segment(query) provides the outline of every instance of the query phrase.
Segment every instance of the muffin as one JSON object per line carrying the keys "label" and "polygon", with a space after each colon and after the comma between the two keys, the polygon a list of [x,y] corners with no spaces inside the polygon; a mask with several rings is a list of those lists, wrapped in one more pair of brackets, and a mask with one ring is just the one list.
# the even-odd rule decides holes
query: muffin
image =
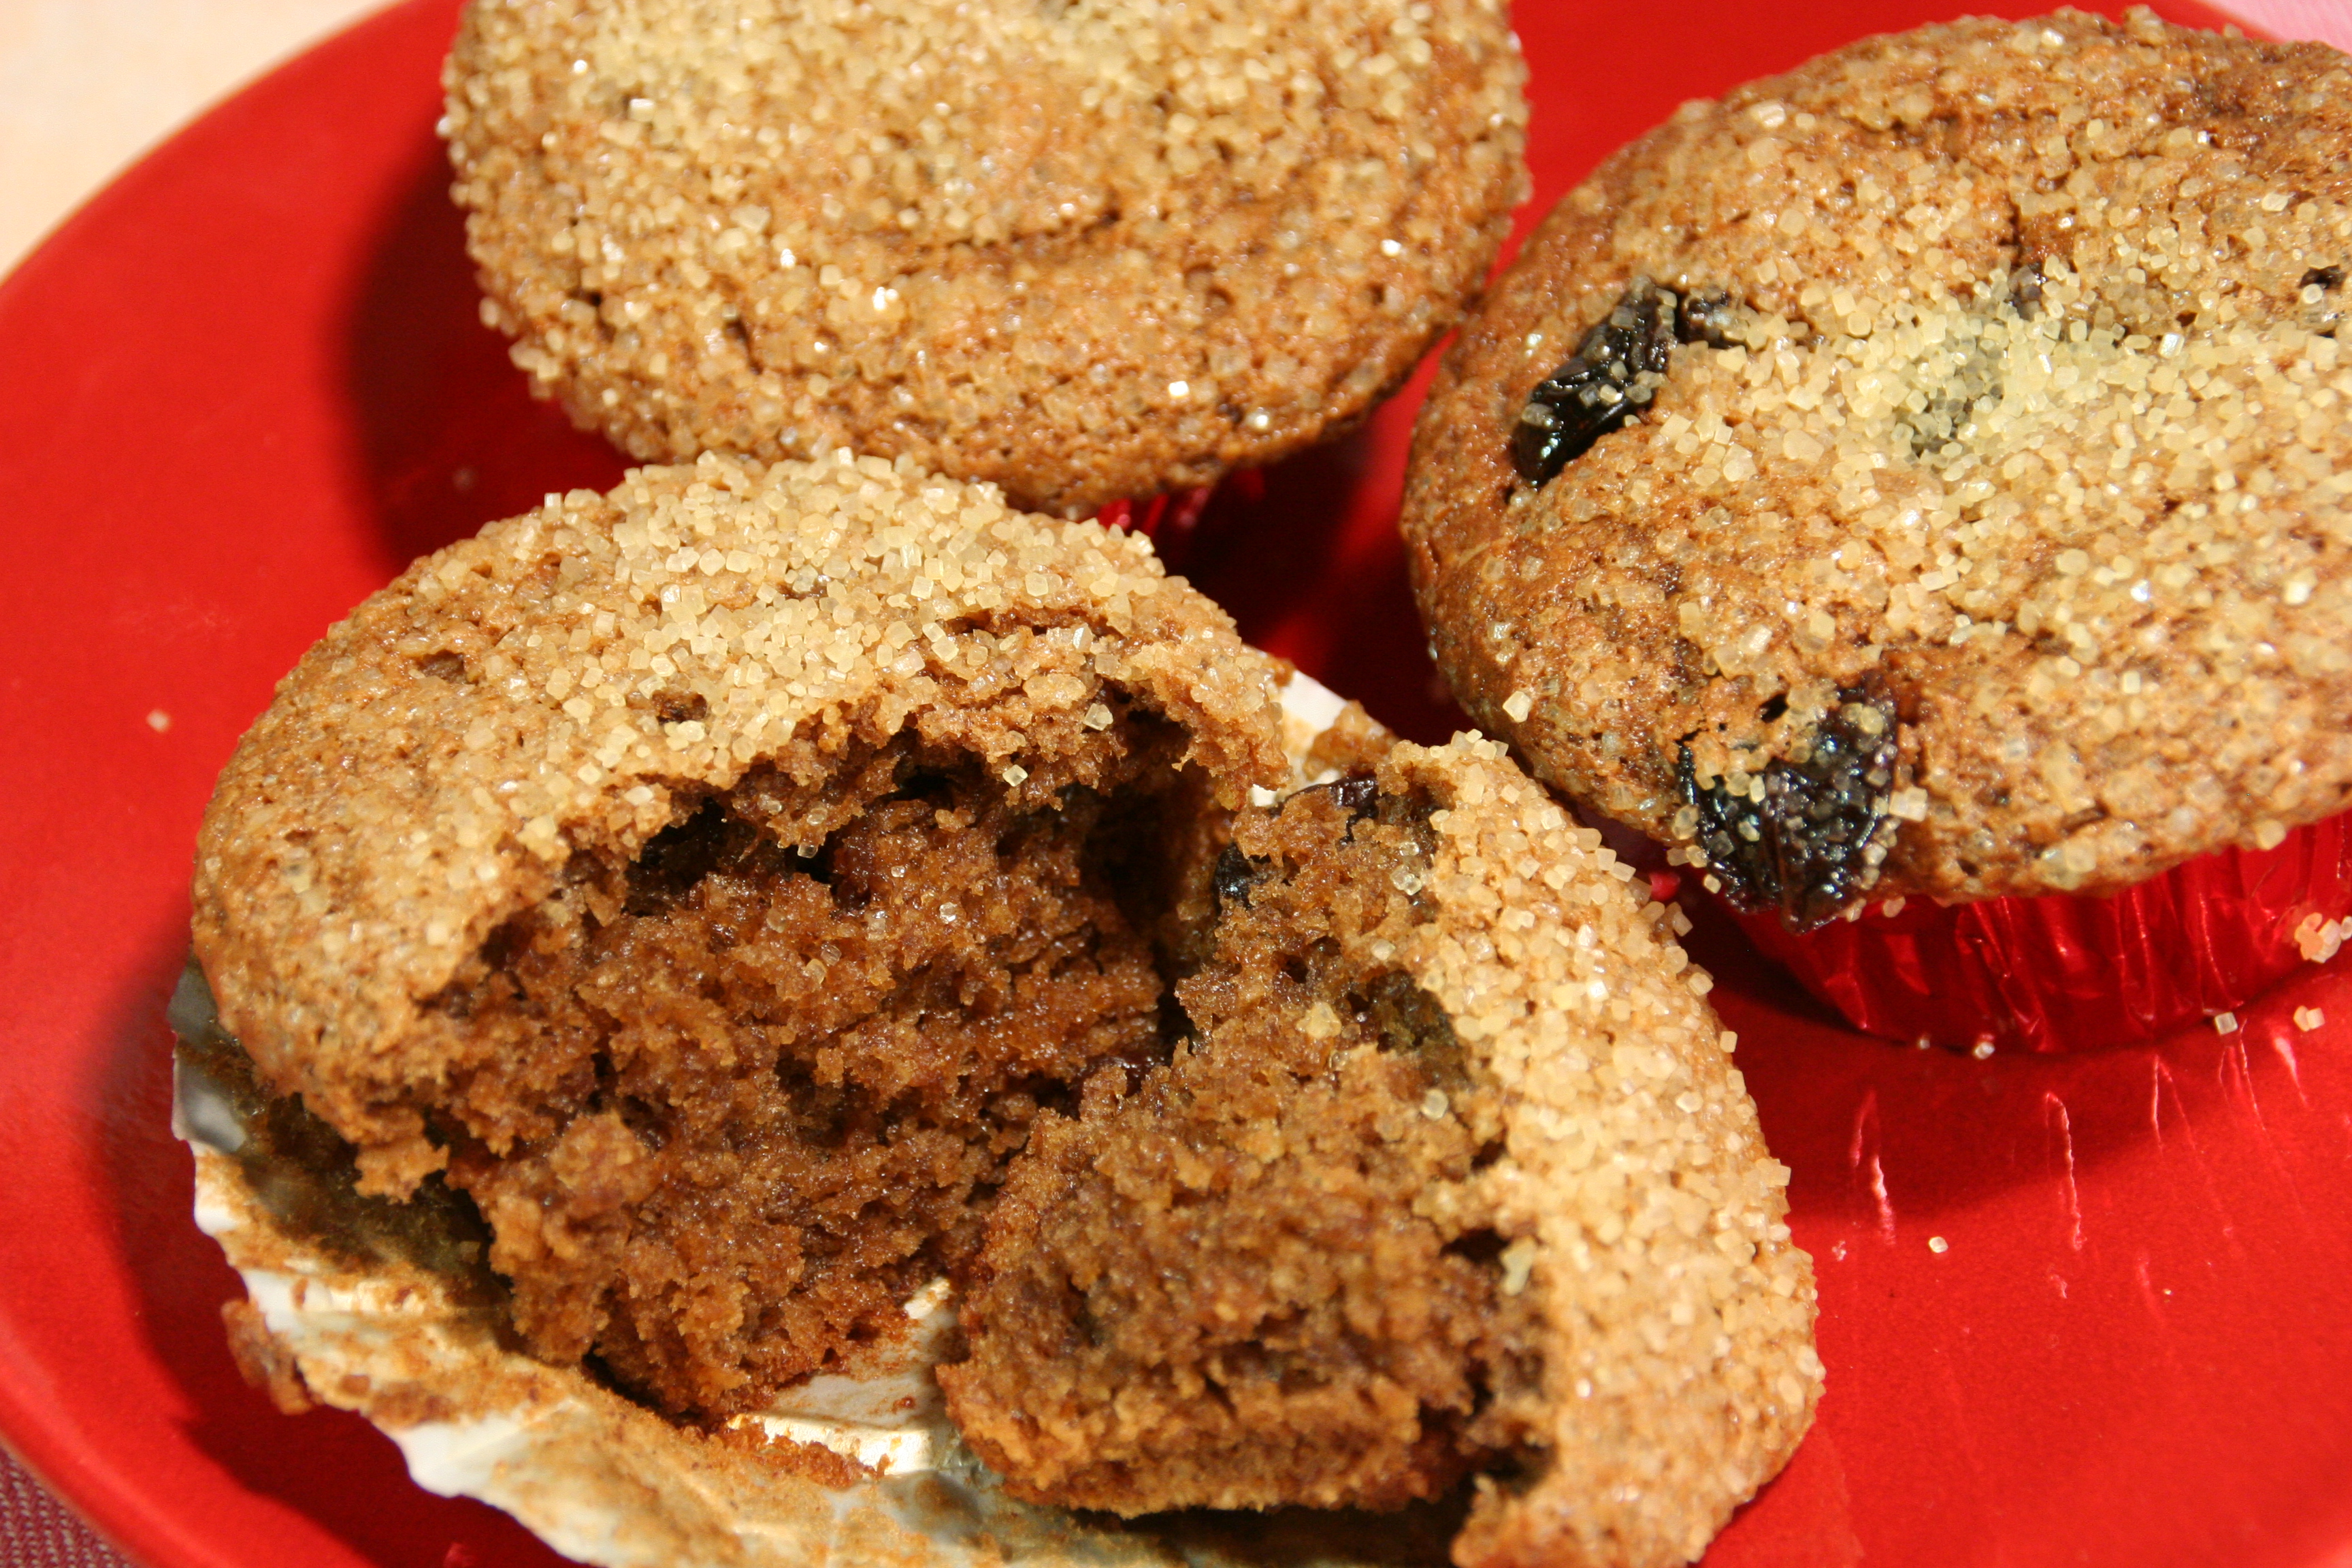
{"label": "muffin", "polygon": [[359,1193],[399,1199],[446,1187],[479,1210],[515,1334],[542,1362],[583,1364],[665,1414],[710,1422],[764,1406],[778,1389],[815,1374],[854,1373],[908,1337],[905,1302],[973,1251],[990,1197],[1039,1113],[1163,1058],[1166,982],[1197,944],[1228,813],[1290,779],[1275,662],[1242,646],[1221,611],[1160,570],[1143,540],[1007,510],[994,492],[845,455],[814,465],[725,461],[634,472],[609,497],[579,490],[419,562],[306,655],[226,768],[198,839],[194,953],[257,1081],[353,1146]]}
{"label": "muffin", "polygon": [[1811,1350],[1811,1271],[1785,1226],[1787,1171],[1769,1158],[1698,973],[1662,927],[1681,920],[1489,742],[1465,736],[1442,750],[1402,745],[1377,767],[1243,816],[1218,870],[1213,952],[1175,991],[1193,1035],[1129,1097],[1089,1096],[1076,1117],[1044,1116],[1012,1172],[961,1306],[968,1352],[937,1373],[961,1430],[1018,1498],[1129,1515],[1175,1508],[1397,1507],[1483,1473],[1453,1558],[1459,1564],[1661,1563],[1696,1559],[1732,1510],[1782,1466],[1810,1421],[1822,1368]]}
{"label": "muffin", "polygon": [[[2352,781],[2352,575],[2345,547],[2352,374],[2340,344],[2352,248],[2352,66],[2337,52],[2068,14],[2021,24],[1977,19],[1860,43],[1677,115],[1610,159],[1549,216],[1452,352],[1417,432],[1403,524],[1437,657],[1466,709],[1576,799],[1668,845],[1740,907],[1801,931],[1879,900],[2107,895],[2221,850],[2264,851],[2342,809]],[[2265,951],[2300,962],[2294,931],[2348,912],[2293,895],[2263,917]],[[2155,965],[2177,973],[2206,962],[2191,950]],[[2032,938],[1995,964],[2031,963]]]}
{"label": "muffin", "polygon": [[469,6],[447,68],[447,136],[489,321],[508,333],[536,389],[639,458],[688,459],[704,449],[802,458],[844,445],[1003,488],[1017,506],[1081,516],[1114,500],[1206,484],[1234,466],[1266,462],[1349,425],[1397,384],[1480,285],[1524,188],[1522,66],[1501,0],[1159,6],[1111,0],[1066,6],[914,0],[751,14],[681,0],[584,6],[530,1]]}

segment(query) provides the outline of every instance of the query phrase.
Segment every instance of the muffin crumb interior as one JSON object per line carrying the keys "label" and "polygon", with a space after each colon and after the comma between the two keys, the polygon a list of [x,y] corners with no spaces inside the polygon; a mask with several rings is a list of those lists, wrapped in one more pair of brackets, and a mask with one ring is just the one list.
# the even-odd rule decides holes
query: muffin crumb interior
{"label": "muffin crumb interior", "polygon": [[1046,1119],[998,1212],[965,1314],[971,1359],[940,1373],[959,1424],[1023,1496],[1129,1514],[1182,1506],[1262,1507],[1286,1502],[1384,1508],[1441,1495],[1472,1468],[1504,1458],[1535,1431],[1541,1399],[1541,1313],[1501,1239],[1482,1223],[1467,1183],[1500,1153],[1501,1113],[1494,1088],[1465,1055],[1443,1010],[1402,963],[1431,865],[1426,801],[1376,793],[1369,776],[1305,792],[1242,821],[1216,877],[1221,907],[1213,957],[1177,987],[1194,1035],[1126,1101],[1092,1098],[1079,1119]]}

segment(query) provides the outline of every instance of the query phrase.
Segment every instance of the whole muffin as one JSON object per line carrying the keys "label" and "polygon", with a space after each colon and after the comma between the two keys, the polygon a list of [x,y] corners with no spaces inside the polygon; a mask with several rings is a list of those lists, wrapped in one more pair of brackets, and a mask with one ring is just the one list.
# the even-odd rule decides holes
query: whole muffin
{"label": "whole muffin", "polygon": [[2067,14],[2019,24],[1980,18],[1861,43],[1678,114],[1608,161],[1549,216],[1452,353],[1418,431],[1403,523],[1437,656],[1468,711],[1510,738],[1542,777],[1705,866],[1735,902],[1810,926],[1871,893],[1956,899],[2116,889],[2222,846],[2276,844],[2292,826],[2340,811],[2352,783],[2351,362],[2338,338],[2352,300],[2352,69],[2340,53]]}
{"label": "whole muffin", "polygon": [[1011,1172],[961,1310],[969,1354],[938,1371],[951,1415],[1015,1497],[1130,1515],[1174,1508],[1398,1507],[1483,1471],[1453,1559],[1466,1568],[1675,1563],[1696,1558],[1733,1510],[1785,1463],[1810,1422],[1822,1369],[1811,1348],[1812,1277],[1785,1223],[1787,1171],[1769,1157],[1706,988],[1665,929],[1681,912],[1626,887],[1629,870],[1491,743],[1468,735],[1440,750],[1401,744],[1378,767],[1242,816],[1218,869],[1213,952],[1175,991],[1194,1037],[1122,1100],[1091,1096],[1078,1117],[1046,1116]]}
{"label": "whole muffin", "polygon": [[308,653],[226,767],[199,837],[193,943],[226,1029],[268,1094],[293,1097],[353,1150],[359,1191],[401,1199],[446,1185],[478,1209],[520,1342],[558,1366],[593,1359],[617,1385],[662,1411],[705,1420],[760,1409],[778,1389],[815,1373],[856,1373],[911,1331],[904,1303],[976,1248],[989,1198],[1037,1114],[1166,1056],[1162,999],[1207,916],[1222,823],[1251,793],[1289,782],[1274,661],[1242,646],[1221,611],[1160,567],[1144,540],[1007,510],[995,492],[846,455],[814,465],[726,461],[634,472],[609,497],[579,490],[417,563]]}
{"label": "whole muffin", "polygon": [[1152,4],[1118,0],[1043,6],[1018,0],[890,0],[751,9],[696,1],[485,3],[470,5],[447,68],[447,135],[490,321],[515,338],[514,360],[579,421],[640,458],[686,459],[705,449],[803,458],[845,445],[1003,487],[1017,505],[1076,516],[1116,499],[1208,483],[1233,466],[1265,462],[1351,423],[1401,381],[1482,282],[1524,186],[1522,67],[1501,0]]}

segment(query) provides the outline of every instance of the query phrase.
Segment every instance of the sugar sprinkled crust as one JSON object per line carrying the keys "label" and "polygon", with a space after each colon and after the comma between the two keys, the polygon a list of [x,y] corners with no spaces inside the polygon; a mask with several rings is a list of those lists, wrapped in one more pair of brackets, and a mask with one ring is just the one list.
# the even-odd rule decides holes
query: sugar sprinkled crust
{"label": "sugar sprinkled crust", "polygon": [[1783,1465],[1810,1422],[1822,1372],[1811,1347],[1812,1270],[1785,1226],[1787,1169],[1769,1158],[1730,1050],[1733,1041],[1701,998],[1710,984],[1659,927],[1672,910],[1630,893],[1631,871],[1510,763],[1499,742],[1462,740],[1436,752],[1401,747],[1392,767],[1400,781],[1451,806],[1429,819],[1438,837],[1428,885],[1446,916],[1417,931],[1410,964],[1511,1103],[1508,1158],[1489,1169],[1480,1198],[1499,1234],[1528,1239],[1527,1288],[1543,1293],[1557,1333],[1544,1358],[1543,1449],[1526,1490],[1483,1495],[1454,1552],[1464,1565],[1665,1563],[1696,1556],[1735,1508]]}
{"label": "sugar sprinkled crust", "polygon": [[[2352,782],[2352,571],[2348,569],[2352,363],[2339,336],[2352,300],[2352,64],[2337,52],[2064,14],[2024,24],[1979,19],[1864,42],[1698,105],[1616,155],[1549,216],[1451,357],[1420,427],[1404,520],[1439,656],[1465,704],[1561,788],[1698,858],[1705,805],[1762,800],[1775,763],[1798,763],[1833,714],[1875,709],[1899,721],[1896,764],[1870,790],[1876,893],[1961,898],[2116,888],[2226,844],[2274,844],[2288,826],[2340,810]],[[1507,446],[1528,396],[1644,278],[1709,312],[1683,329],[1644,410],[1537,487],[1515,473]]]}
{"label": "sugar sprinkled crust", "polygon": [[[1460,1564],[1667,1563],[1696,1558],[1735,1508],[1782,1466],[1809,1423],[1820,1386],[1811,1266],[1785,1226],[1787,1170],[1770,1159],[1698,972],[1662,928],[1675,913],[1630,886],[1627,868],[1488,742],[1465,736],[1441,749],[1398,745],[1377,770],[1379,796],[1424,812],[1430,848],[1390,868],[1391,886],[1345,891],[1354,911],[1313,945],[1350,944],[1340,988],[1382,994],[1375,971],[1409,980],[1440,1006],[1467,1079],[1410,1108],[1380,1138],[1395,1151],[1425,1135],[1442,1166],[1402,1215],[1349,1243],[1429,1271],[1370,1293],[1340,1259],[1328,1270],[1345,1310],[1288,1304],[1288,1285],[1253,1270],[1320,1268],[1276,1247],[1275,1232],[1214,1228],[1220,1194],[1275,1203],[1269,1166],[1297,1163],[1336,1216],[1372,1170],[1342,1152],[1344,1121],[1244,1121],[1203,1106],[1171,1153],[1152,1130],[1222,1047],[1213,1029],[1196,1063],[1160,1069],[1131,1100],[1041,1134],[1047,1152],[1018,1166],[966,1316],[971,1359],[941,1370],[953,1412],[1020,1495],[1129,1513],[1181,1504],[1264,1506],[1269,1483],[1324,1489],[1328,1501],[1408,1496],[1456,1472],[1441,1455],[1464,1413],[1412,1408],[1447,1385],[1421,1336],[1390,1345],[1396,1314],[1430,1310],[1459,1265],[1432,1256],[1440,1242],[1490,1231],[1499,1249],[1495,1326],[1445,1331],[1513,1338],[1471,1435],[1516,1452],[1517,1479],[1481,1488],[1454,1555]],[[1319,1000],[1295,1027],[1336,1041],[1330,1082],[1404,1074],[1419,1046],[1348,1056],[1351,1025]],[[1324,1454],[1250,1453],[1253,1428],[1328,1427]],[[1440,1131],[1458,1113],[1478,1122],[1501,1156],[1473,1170]],[[1196,1321],[1201,1365],[1125,1364],[1126,1347],[1176,1348]],[[1062,1362],[1049,1344],[1074,1310],[1093,1337]],[[1272,852],[1274,825],[1244,819],[1235,844]],[[1216,1237],[1217,1256],[1184,1258],[1186,1236]],[[1153,1252],[1139,1266],[1118,1238],[1149,1236]],[[1108,1377],[1122,1392],[1106,1402],[1085,1378]],[[1401,1233],[1425,1219],[1433,1226],[1425,1247]]]}
{"label": "sugar sprinkled crust", "polygon": [[[426,1011],[502,921],[554,893],[579,856],[625,863],[698,802],[761,767],[815,787],[852,752],[910,729],[943,735],[1003,773],[1012,800],[1050,785],[1019,766],[1034,752],[1076,749],[1130,704],[1178,721],[1202,770],[1229,799],[1287,779],[1274,662],[1240,645],[1223,612],[1160,568],[1146,540],[1008,510],[992,487],[951,484],[879,459],[842,455],[808,465],[705,458],[692,467],[636,470],[607,497],[580,489],[417,563],[308,653],[226,768],[198,838],[194,942],[226,1022],[267,1079],[357,1143],[372,1187],[404,1193],[448,1156],[427,1134],[415,1097],[446,1079],[457,1047]],[[839,824],[814,817],[777,830],[814,845]]]}
{"label": "sugar sprinkled crust", "polygon": [[1660,928],[1675,911],[1631,891],[1632,872],[1509,762],[1500,742],[1465,740],[1436,752],[1400,748],[1397,773],[1453,808],[1430,818],[1439,836],[1429,883],[1446,916],[1419,932],[1412,966],[1510,1102],[1509,1158],[1491,1168],[1482,1197],[1499,1233],[1532,1240],[1528,1288],[1544,1293],[1557,1341],[1545,1350],[1543,1450],[1526,1490],[1483,1497],[1454,1551],[1467,1568],[1573,1562],[1644,1563],[1696,1558],[1737,1506],[1781,1468],[1809,1425],[1823,1372],[1811,1343],[1814,1304],[1811,1263],[1785,1225],[1787,1169],[1769,1156],[1731,1051],[1734,1041],[1702,999],[1711,982]]}
{"label": "sugar sprinkled crust", "polygon": [[916,0],[769,9],[674,0],[592,5],[485,0],[470,6],[449,65],[447,132],[490,321],[509,333],[535,387],[641,458],[688,458],[706,448],[799,458],[845,444],[1002,486],[1023,504],[1077,515],[1112,499],[1207,482],[1234,464],[1265,462],[1350,422],[1400,381],[1479,285],[1524,189],[1522,67],[1501,0],[1159,6],[1108,0],[1064,6]]}

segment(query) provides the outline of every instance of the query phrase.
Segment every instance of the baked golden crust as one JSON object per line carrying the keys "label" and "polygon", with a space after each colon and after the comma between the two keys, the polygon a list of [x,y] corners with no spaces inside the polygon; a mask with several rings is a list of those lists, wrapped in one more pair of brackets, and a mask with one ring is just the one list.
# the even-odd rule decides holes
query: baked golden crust
{"label": "baked golden crust", "polygon": [[1071,516],[1269,460],[1352,422],[1402,380],[1479,287],[1524,189],[1522,67],[1501,0],[1152,6],[1109,0],[1064,6],[923,0],[749,8],[682,0],[582,5],[526,0],[470,5],[449,64],[446,132],[490,321],[516,338],[515,361],[574,416],[641,458],[686,459],[707,448],[798,458],[843,444],[1001,486],[1019,503]]}
{"label": "baked golden crust", "polygon": [[939,1370],[951,1413],[1017,1496],[1128,1514],[1179,1506],[1263,1507],[1288,1499],[1388,1506],[1442,1489],[1470,1465],[1508,1454],[1515,1479],[1479,1489],[1454,1556],[1464,1566],[1678,1563],[1696,1557],[1736,1507],[1783,1465],[1809,1424],[1820,1384],[1810,1260],[1789,1240],[1782,1167],[1770,1159],[1698,972],[1662,928],[1678,912],[1627,885],[1629,871],[1489,742],[1465,736],[1445,748],[1395,747],[1340,824],[1333,798],[1311,791],[1234,827],[1256,880],[1234,883],[1214,958],[1179,990],[1202,1037],[1124,1101],[1090,1103],[1077,1122],[1047,1121],[1011,1178],[964,1310],[970,1358]]}
{"label": "baked golden crust", "polygon": [[[415,1105],[465,1065],[425,1005],[459,976],[500,923],[558,890],[583,856],[625,865],[656,835],[758,767],[815,790],[860,749],[913,731],[1017,774],[1023,756],[1082,752],[1115,703],[1167,716],[1184,731],[1189,759],[1227,804],[1287,778],[1272,661],[1238,643],[1224,615],[1160,565],[1143,539],[1007,510],[994,491],[845,454],[811,465],[706,458],[693,467],[635,470],[609,497],[579,490],[421,561],[329,633],[295,669],[225,770],[198,838],[194,944],[227,1025],[278,1092],[294,1092],[362,1151],[372,1184],[399,1193],[444,1163]],[[779,837],[814,844],[838,824],[812,804],[808,820],[778,824]]]}
{"label": "baked golden crust", "polygon": [[[1957,898],[2116,888],[2223,845],[2274,843],[2289,826],[2340,811],[2352,784],[2352,360],[2337,340],[2352,302],[2352,66],[2337,52],[2064,14],[2024,24],[1979,19],[1867,41],[1697,105],[1612,157],[1548,218],[1453,352],[1418,429],[1404,522],[1438,657],[1466,709],[1575,797],[1702,858],[1697,841],[1801,763],[1834,716],[1895,719],[1897,753],[1873,795],[1876,892]],[[1508,445],[1529,395],[1644,278],[1696,306],[1646,407],[1537,488],[1515,472]],[[1847,897],[1873,880],[1858,842]]]}

